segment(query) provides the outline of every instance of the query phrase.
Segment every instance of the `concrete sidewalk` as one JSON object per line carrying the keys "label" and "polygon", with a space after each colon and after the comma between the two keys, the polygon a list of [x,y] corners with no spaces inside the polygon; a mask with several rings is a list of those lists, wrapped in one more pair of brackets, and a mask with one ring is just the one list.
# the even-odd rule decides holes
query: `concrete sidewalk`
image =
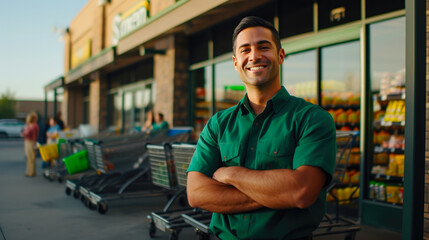
{"label": "concrete sidewalk", "polygon": [[[66,195],[64,184],[48,181],[41,176],[41,159],[37,160],[38,173],[35,178],[24,177],[25,169],[25,163],[23,141],[19,139],[4,140],[0,138],[0,240],[11,240],[42,239],[46,240],[55,239],[71,240],[78,239],[119,239],[124,238],[128,240],[139,239],[149,239],[149,226],[146,216],[153,211],[160,211],[167,202],[166,197],[147,198],[109,202],[109,210],[106,215],[101,215],[97,212],[89,210],[78,200]],[[396,240],[402,239],[399,233],[362,226],[362,230],[356,234],[356,239],[368,240],[375,239],[379,240],[383,239]],[[183,230],[179,235],[179,239],[197,239],[193,229],[189,228]],[[169,239],[169,234],[157,230],[156,239]],[[344,235],[319,237],[314,239],[344,239]],[[177,205],[175,208],[181,207]]]}

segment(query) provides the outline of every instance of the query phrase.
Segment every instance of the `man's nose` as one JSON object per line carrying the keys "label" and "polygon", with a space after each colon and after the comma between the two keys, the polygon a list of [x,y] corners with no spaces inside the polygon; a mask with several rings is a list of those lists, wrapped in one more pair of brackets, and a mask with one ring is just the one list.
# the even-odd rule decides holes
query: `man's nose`
{"label": "man's nose", "polygon": [[252,61],[256,61],[260,59],[261,57],[261,55],[258,49],[256,47],[254,50],[253,48],[250,54],[250,59],[248,60]]}

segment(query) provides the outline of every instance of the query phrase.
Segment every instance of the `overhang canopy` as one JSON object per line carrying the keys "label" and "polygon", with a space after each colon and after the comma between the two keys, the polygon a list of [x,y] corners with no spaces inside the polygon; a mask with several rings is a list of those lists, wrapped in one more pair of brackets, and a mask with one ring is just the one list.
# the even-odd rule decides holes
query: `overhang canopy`
{"label": "overhang canopy", "polygon": [[121,55],[134,49],[154,39],[174,32],[180,29],[186,31],[186,29],[193,31],[200,29],[237,14],[256,7],[269,1],[265,0],[252,1],[240,0],[181,0],[152,17],[143,25],[141,27],[120,39],[117,45],[117,54]]}
{"label": "overhang canopy", "polygon": [[44,89],[46,93],[47,92],[50,90],[56,89],[64,86],[64,78],[65,77],[61,76],[57,78],[52,81],[46,85],[45,85]]}
{"label": "overhang canopy", "polygon": [[116,54],[115,47],[111,47],[103,50],[103,51],[87,60],[79,66],[73,69],[66,74],[65,79],[65,84],[68,84],[77,80],[95,71],[104,67],[109,64],[114,63]]}

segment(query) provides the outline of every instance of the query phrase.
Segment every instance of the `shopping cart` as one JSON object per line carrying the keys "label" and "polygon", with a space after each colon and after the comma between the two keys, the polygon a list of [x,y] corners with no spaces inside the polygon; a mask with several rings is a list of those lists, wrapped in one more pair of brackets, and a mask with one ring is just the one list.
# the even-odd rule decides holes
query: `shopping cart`
{"label": "shopping cart", "polygon": [[58,182],[62,182],[63,178],[63,174],[67,171],[65,166],[62,160],[63,158],[73,154],[73,141],[69,141],[64,139],[58,139],[58,143],[54,144],[42,145],[39,146],[39,149],[43,162],[42,166],[43,170],[43,177],[51,181],[58,180]]}
{"label": "shopping cart", "polygon": [[313,237],[340,234],[345,234],[345,240],[354,240],[357,232],[360,230],[359,224],[353,220],[340,215],[339,199],[333,191],[335,187],[343,182],[349,159],[352,147],[356,144],[359,132],[355,131],[337,131],[336,135],[337,143],[337,151],[335,169],[332,181],[330,183],[326,188],[327,193],[332,196],[335,202],[335,211],[334,215],[325,214],[324,218],[318,227],[313,233]]}
{"label": "shopping cart", "polygon": [[[116,176],[97,185],[93,185],[85,188],[81,187],[82,191],[87,191],[85,193],[90,209],[98,209],[98,213],[105,214],[108,208],[108,202],[118,200],[136,198],[156,197],[163,195],[169,195],[173,193],[160,185],[154,185],[152,182],[149,160],[149,154],[146,150],[146,144],[160,144],[165,142],[188,141],[193,129],[192,127],[172,128],[163,134],[158,134],[150,137],[144,141],[139,141],[135,143],[129,142],[125,144],[123,143],[105,149],[105,159],[114,166],[114,171],[107,174],[119,173]],[[126,158],[124,158],[125,155],[130,155]],[[141,157],[134,155],[136,153]]]}
{"label": "shopping cart", "polygon": [[153,184],[175,191],[175,193],[167,203],[161,212],[153,212],[149,215],[147,217],[150,223],[149,233],[150,237],[154,237],[157,229],[158,229],[164,232],[170,232],[170,240],[178,239],[178,236],[181,230],[192,226],[186,223],[182,217],[183,214],[192,214],[199,210],[194,208],[186,207],[181,209],[169,210],[174,201],[178,199],[183,205],[187,204],[185,193],[186,193],[186,171],[193,154],[196,146],[192,144],[177,143],[175,144],[164,144],[163,146],[155,145],[147,145],[149,153],[150,164],[152,173],[152,180]]}

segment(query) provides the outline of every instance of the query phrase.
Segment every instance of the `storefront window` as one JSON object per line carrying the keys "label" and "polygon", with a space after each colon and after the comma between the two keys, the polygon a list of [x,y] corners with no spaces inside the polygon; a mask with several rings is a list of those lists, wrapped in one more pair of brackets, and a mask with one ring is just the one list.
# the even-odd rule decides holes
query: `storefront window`
{"label": "storefront window", "polygon": [[112,125],[115,129],[116,131],[120,131],[120,130],[122,127],[122,95],[117,93],[115,94],[110,95],[112,100],[113,105],[112,114],[113,120]]}
{"label": "storefront window", "polygon": [[195,114],[194,118],[195,130],[197,136],[198,136],[209,119],[212,115],[212,110],[211,112],[213,101],[212,92],[212,83],[213,85],[212,76],[212,66],[207,66],[209,67],[202,68],[195,70],[191,73],[192,82],[195,87]]}
{"label": "storefront window", "polygon": [[303,98],[307,101],[317,104],[317,57],[316,50],[311,50],[309,51],[293,54],[286,56],[285,60],[282,66],[282,74],[283,84],[289,93],[292,95]]}
{"label": "storefront window", "polygon": [[234,67],[232,60],[224,62],[215,65],[215,101],[216,99],[215,108],[215,112],[217,112],[231,107],[235,105],[242,99],[245,94],[245,89],[244,84],[240,78]]}
{"label": "storefront window", "polygon": [[374,113],[373,118],[373,148],[370,154],[373,158],[370,162],[369,185],[368,183],[365,198],[375,201],[393,205],[402,205],[403,201],[403,190],[405,135],[404,136],[405,125],[405,17],[395,19],[373,24],[369,26],[370,46],[370,75]]}
{"label": "storefront window", "polygon": [[133,105],[133,93],[131,92],[125,92],[124,95],[124,101],[123,105],[124,115],[124,129],[126,132],[130,130],[132,125],[133,115],[132,109]]}
{"label": "storefront window", "polygon": [[[322,106],[327,109],[348,111],[353,108],[359,108],[360,102],[361,83],[360,68],[360,41],[354,41],[327,47],[321,48],[321,72],[322,80],[321,84]],[[346,119],[342,119],[347,115],[342,114],[341,119],[337,119],[337,124],[351,122]]]}
{"label": "storefront window", "polygon": [[145,120],[145,114],[148,108],[152,103],[152,83],[144,83],[136,85],[125,86],[116,90],[108,96],[108,109],[109,117],[108,122],[111,130],[118,132],[122,132],[139,131]]}

